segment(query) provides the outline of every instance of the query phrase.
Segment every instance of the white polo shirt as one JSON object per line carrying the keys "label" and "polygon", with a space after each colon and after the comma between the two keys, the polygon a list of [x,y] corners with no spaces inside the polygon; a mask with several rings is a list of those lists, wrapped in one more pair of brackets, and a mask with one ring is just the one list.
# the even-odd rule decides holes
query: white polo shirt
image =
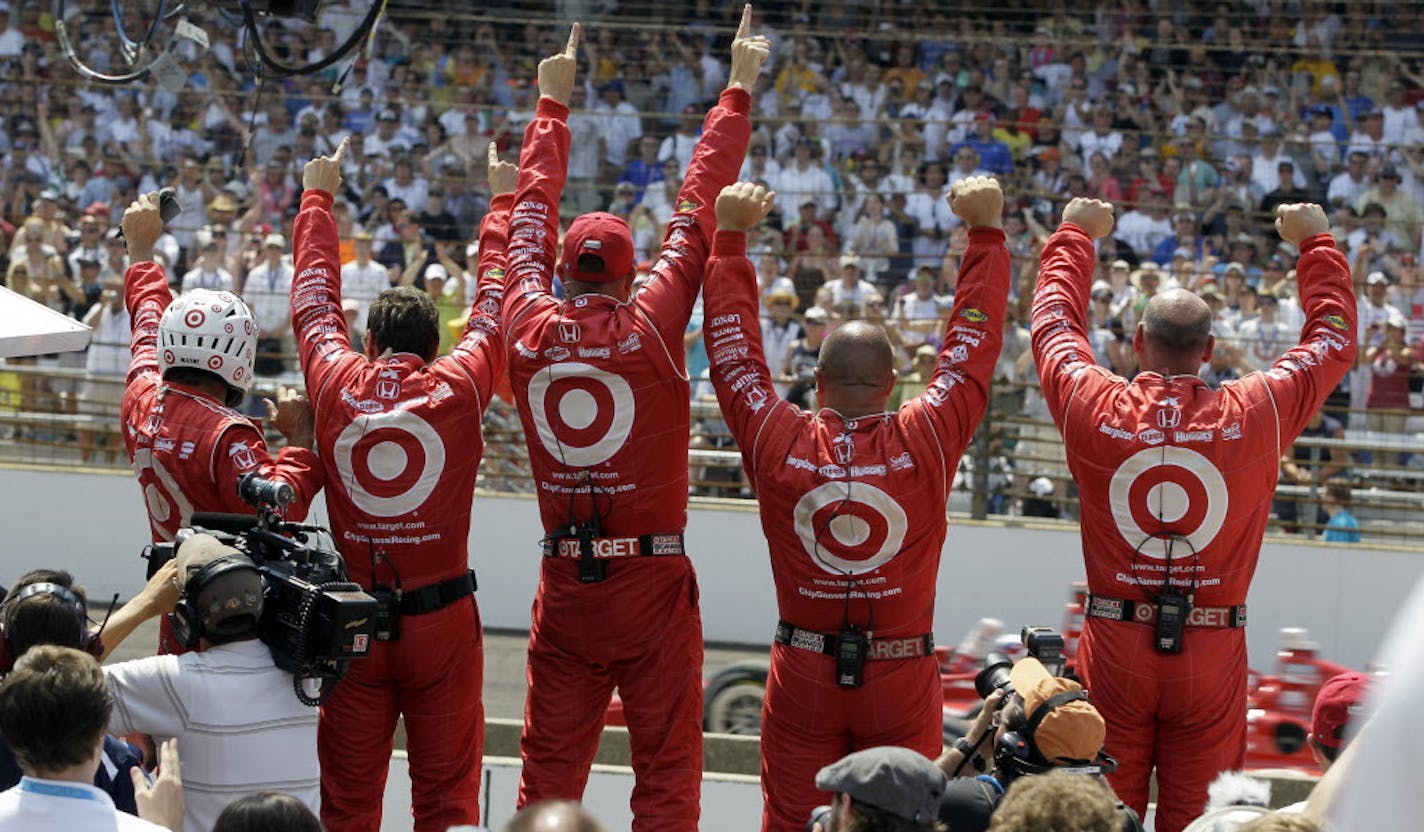
{"label": "white polo shirt", "polygon": [[165,832],[163,827],[117,810],[109,795],[90,784],[23,777],[17,785],[0,793],[0,832],[28,832],[47,829],[78,832]]}
{"label": "white polo shirt", "polygon": [[209,832],[224,807],[235,799],[261,790],[289,793],[317,812],[319,808],[319,768],[316,746],[318,710],[301,704],[294,695],[291,675],[277,668],[266,645],[256,639],[208,648],[205,652],[155,656],[104,667],[115,705],[109,727],[114,734],[147,733],[159,740],[177,736],[182,760],[185,807],[184,832]]}

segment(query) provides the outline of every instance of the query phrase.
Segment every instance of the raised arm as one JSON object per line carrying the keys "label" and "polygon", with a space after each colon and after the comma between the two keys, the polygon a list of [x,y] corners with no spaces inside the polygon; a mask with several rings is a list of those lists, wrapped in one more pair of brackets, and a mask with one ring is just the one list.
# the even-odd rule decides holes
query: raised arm
{"label": "raised arm", "polygon": [[1097,199],[1075,198],[1065,207],[1061,224],[1044,247],[1031,316],[1032,349],[1040,378],[1042,392],[1052,414],[1061,427],[1063,414],[1074,387],[1078,373],[1093,365],[1093,351],[1087,337],[1087,311],[1095,264],[1094,242],[1111,232],[1113,225],[1113,205]]}
{"label": "raised arm", "polygon": [[1286,352],[1264,375],[1281,420],[1282,454],[1353,365],[1356,357],[1357,308],[1346,259],[1336,248],[1325,213],[1319,205],[1304,203],[1278,206],[1276,226],[1282,238],[1296,246],[1301,254],[1296,268],[1301,305],[1306,317],[1299,344]]}
{"label": "raised arm", "polygon": [[298,343],[300,359],[309,393],[314,401],[318,398],[326,369],[337,354],[352,352],[341,304],[341,278],[338,231],[332,209],[333,196],[341,187],[341,165],[350,142],[349,136],[331,157],[321,156],[309,161],[304,170],[301,209],[293,224],[294,278],[291,287],[291,319]]}
{"label": "raised arm", "polygon": [[744,465],[751,480],[755,480],[757,441],[763,425],[778,409],[796,407],[779,398],[772,384],[773,376],[767,365],[760,334],[758,287],[755,268],[746,255],[746,231],[760,222],[774,203],[775,194],[758,185],[742,182],[725,187],[715,203],[717,229],[708,266],[704,300],[704,321],[703,336],[710,362],[710,374],[724,417],[743,454]]}
{"label": "raised arm", "polygon": [[746,5],[732,47],[732,60],[727,87],[704,121],[703,132],[687,169],[669,220],[661,252],[650,277],[639,292],[635,302],[650,317],[669,344],[682,335],[701,287],[707,254],[717,223],[713,205],[721,191],[734,182],[745,158],[751,131],[751,91],[770,50],[767,38],[751,35],[751,5]]}
{"label": "raised arm", "polygon": [[490,142],[487,149],[489,179],[492,195],[489,211],[481,222],[479,231],[476,292],[462,337],[450,354],[450,359],[459,362],[474,382],[482,407],[489,401],[497,382],[504,374],[506,358],[500,320],[503,297],[510,209],[512,205],[517,178],[517,168],[511,163],[500,161],[495,142]]}
{"label": "raised arm", "polygon": [[974,175],[955,184],[948,198],[952,210],[969,226],[969,243],[962,257],[955,301],[933,376],[925,392],[912,402],[933,424],[948,457],[962,455],[987,408],[994,368],[1001,348],[1010,274],[1010,259],[1002,226],[1003,195],[995,178]]}
{"label": "raised arm", "polygon": [[570,98],[577,70],[577,54],[581,33],[581,24],[573,23],[565,50],[540,62],[538,69],[539,98],[535,117],[525,129],[509,227],[513,244],[508,250],[508,269],[505,278],[502,324],[507,333],[514,334],[520,318],[538,305],[554,303],[551,290],[559,228],[559,203],[567,173],[570,133],[567,124]]}
{"label": "raised arm", "polygon": [[127,381],[131,384],[138,375],[158,372],[157,349],[159,323],[163,313],[173,299],[163,267],[154,261],[154,244],[163,231],[156,193],[142,195],[126,209],[122,221],[122,228],[130,262],[124,276],[125,302],[131,317],[131,361]]}

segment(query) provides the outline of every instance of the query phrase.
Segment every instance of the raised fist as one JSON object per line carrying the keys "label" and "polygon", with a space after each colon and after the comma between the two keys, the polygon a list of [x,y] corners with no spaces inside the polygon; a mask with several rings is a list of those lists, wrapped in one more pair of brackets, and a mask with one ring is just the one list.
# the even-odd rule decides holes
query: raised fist
{"label": "raised fist", "polygon": [[768,213],[774,204],[775,194],[764,186],[747,182],[738,182],[724,188],[716,199],[715,208],[718,230],[746,231],[761,221]]}
{"label": "raised fist", "polygon": [[567,106],[571,98],[577,67],[577,55],[581,34],[581,23],[574,22],[571,27],[568,41],[564,51],[544,59],[539,63],[537,73],[540,96],[551,98]]}
{"label": "raised fist", "polygon": [[1062,222],[1075,224],[1082,228],[1095,240],[1108,236],[1112,231],[1114,224],[1114,208],[1111,203],[1096,199],[1080,197],[1071,200],[1063,211]]}
{"label": "raised fist", "polygon": [[971,227],[985,227],[1002,228],[1003,196],[999,183],[994,178],[987,176],[971,176],[963,179],[953,185],[947,199],[953,212]]}
{"label": "raised fist", "polygon": [[1295,246],[1312,236],[1329,230],[1329,222],[1321,206],[1313,203],[1293,203],[1279,205],[1276,210],[1275,226],[1282,239]]}

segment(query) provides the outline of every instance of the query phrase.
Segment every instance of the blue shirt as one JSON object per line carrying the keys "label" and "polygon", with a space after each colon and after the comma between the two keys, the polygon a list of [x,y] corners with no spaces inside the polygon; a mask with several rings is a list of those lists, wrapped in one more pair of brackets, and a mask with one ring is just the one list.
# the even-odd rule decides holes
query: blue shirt
{"label": "blue shirt", "polygon": [[1360,543],[1361,539],[1358,522],[1348,509],[1342,509],[1331,517],[1323,533],[1323,540],[1327,542]]}
{"label": "blue shirt", "polygon": [[996,174],[1005,174],[1010,172],[1013,167],[1012,156],[1007,145],[997,139],[982,140],[976,137],[972,137],[952,146],[948,154],[951,158],[960,147],[968,147],[974,149],[979,155],[979,167]]}
{"label": "blue shirt", "polygon": [[627,182],[635,187],[635,204],[640,204],[646,189],[652,184],[663,181],[665,177],[662,170],[662,162],[656,161],[649,163],[645,162],[641,159],[634,159],[628,163],[617,181],[619,184]]}

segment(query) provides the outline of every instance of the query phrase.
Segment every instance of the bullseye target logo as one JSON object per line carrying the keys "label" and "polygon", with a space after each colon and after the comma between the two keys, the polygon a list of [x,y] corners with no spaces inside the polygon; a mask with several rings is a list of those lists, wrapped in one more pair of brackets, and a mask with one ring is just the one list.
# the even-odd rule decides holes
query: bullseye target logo
{"label": "bullseye target logo", "polygon": [[804,495],[798,502],[793,513],[795,529],[808,556],[826,572],[837,575],[857,575],[872,571],[889,562],[900,551],[907,529],[907,518],[903,509],[889,494],[871,485],[856,482],[848,489],[845,481],[826,482]]}
{"label": "bullseye target logo", "polygon": [[164,362],[169,365],[174,364],[176,359],[175,354],[170,350],[165,350],[163,354]]}
{"label": "bullseye target logo", "polygon": [[210,369],[215,370],[219,370],[223,364],[223,358],[217,354],[209,357],[207,364]]}
{"label": "bullseye target logo", "polygon": [[1109,497],[1114,521],[1120,534],[1128,545],[1150,558],[1166,559],[1169,541],[1152,535],[1171,534],[1184,538],[1190,545],[1172,550],[1173,557],[1189,556],[1192,551],[1200,552],[1213,541],[1222,528],[1228,509],[1228,495],[1224,478],[1214,465],[1200,453],[1185,448],[1169,446],[1142,450],[1125,460],[1110,480]]}
{"label": "bullseye target logo", "polygon": [[540,440],[547,451],[564,465],[571,467],[587,467],[607,461],[623,447],[631,431],[636,411],[631,388],[621,376],[580,362],[569,362],[549,366],[535,374],[529,385],[528,401]]}
{"label": "bullseye target logo", "polygon": [[335,464],[352,501],[361,511],[376,517],[394,517],[404,515],[420,508],[435,489],[444,469],[446,450],[440,436],[428,422],[409,411],[398,410],[358,416],[341,433],[334,445]]}
{"label": "bullseye target logo", "polygon": [[184,319],[185,324],[190,328],[197,328],[203,325],[205,321],[205,314],[200,309],[192,309],[185,314]]}

